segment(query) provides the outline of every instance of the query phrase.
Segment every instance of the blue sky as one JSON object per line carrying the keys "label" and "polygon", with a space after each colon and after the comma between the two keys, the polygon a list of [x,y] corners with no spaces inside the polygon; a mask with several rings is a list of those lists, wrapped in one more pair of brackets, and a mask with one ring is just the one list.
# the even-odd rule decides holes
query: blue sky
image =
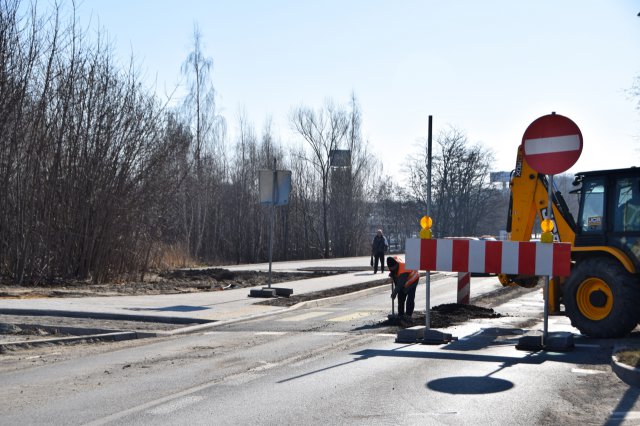
{"label": "blue sky", "polygon": [[553,111],[571,118],[581,129],[585,143],[582,155],[571,171],[638,166],[640,142],[640,112],[628,93],[640,71],[640,0],[476,0],[442,1],[422,0],[224,1],[210,0],[81,0],[78,5],[81,24],[106,30],[117,55],[126,63],[132,53],[150,86],[156,83],[160,94],[182,83],[180,68],[190,50],[194,23],[202,32],[205,54],[214,60],[213,83],[218,94],[217,103],[228,124],[230,138],[234,136],[239,111],[243,109],[259,133],[267,116],[272,118],[278,136],[285,144],[298,140],[287,121],[292,108],[301,105],[320,108],[327,97],[346,105],[353,90],[359,100],[363,115],[363,136],[369,141],[371,152],[383,160],[385,172],[399,177],[407,155],[417,150],[418,140],[426,138],[429,115],[433,115],[435,133],[450,125],[464,131],[471,142],[478,142],[495,151],[495,170],[511,170],[515,164],[515,153],[526,127],[534,120]]}

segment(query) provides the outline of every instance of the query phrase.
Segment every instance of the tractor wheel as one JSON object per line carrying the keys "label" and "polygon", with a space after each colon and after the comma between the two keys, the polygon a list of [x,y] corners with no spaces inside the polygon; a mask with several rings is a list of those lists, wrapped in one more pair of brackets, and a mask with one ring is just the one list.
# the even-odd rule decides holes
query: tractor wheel
{"label": "tractor wheel", "polygon": [[603,338],[621,337],[627,334],[635,328],[640,318],[640,311],[637,307],[640,302],[640,284],[634,276],[626,271],[622,265],[614,259],[602,257],[580,259],[563,287],[563,301],[567,315],[570,319],[573,326],[579,329],[581,333],[592,337]]}

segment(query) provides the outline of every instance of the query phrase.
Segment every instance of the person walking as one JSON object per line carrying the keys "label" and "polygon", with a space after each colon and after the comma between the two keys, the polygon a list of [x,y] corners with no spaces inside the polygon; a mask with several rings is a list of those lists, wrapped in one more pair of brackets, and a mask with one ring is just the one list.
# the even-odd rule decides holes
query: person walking
{"label": "person walking", "polygon": [[[411,270],[406,269],[405,264],[399,257],[393,257],[389,256],[386,260],[387,265],[390,272],[389,275],[393,281],[393,289],[390,297],[394,300],[397,294],[398,300],[398,316],[402,325],[408,325],[412,321],[411,319],[415,305],[415,295],[417,286],[419,279],[419,271]],[[406,310],[405,308],[406,301]]]}
{"label": "person walking", "polygon": [[383,233],[381,229],[378,229],[372,243],[372,254],[373,262],[374,274],[377,273],[378,266],[378,262],[380,263],[381,273],[384,273],[384,257],[389,248],[387,240]]}

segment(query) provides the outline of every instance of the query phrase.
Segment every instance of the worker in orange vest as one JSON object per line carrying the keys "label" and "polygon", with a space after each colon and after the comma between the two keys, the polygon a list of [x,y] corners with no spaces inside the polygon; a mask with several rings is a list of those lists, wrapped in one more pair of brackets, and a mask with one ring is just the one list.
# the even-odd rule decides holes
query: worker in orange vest
{"label": "worker in orange vest", "polygon": [[[392,300],[398,295],[398,313],[401,323],[406,323],[411,322],[411,317],[413,313],[415,305],[415,295],[417,286],[419,279],[419,275],[418,271],[406,269],[405,264],[399,257],[393,257],[389,256],[386,261],[389,271],[389,275],[392,279],[394,284],[391,296]],[[405,301],[406,303],[406,311],[405,308]]]}

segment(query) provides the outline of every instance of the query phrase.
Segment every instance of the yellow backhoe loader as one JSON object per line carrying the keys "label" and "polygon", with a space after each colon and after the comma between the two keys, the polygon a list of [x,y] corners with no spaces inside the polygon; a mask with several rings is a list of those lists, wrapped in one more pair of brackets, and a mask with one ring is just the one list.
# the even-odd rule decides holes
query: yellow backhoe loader
{"label": "yellow backhoe loader", "polygon": [[[619,337],[627,334],[634,329],[640,320],[640,215],[640,168],[582,172],[575,175],[574,185],[577,189],[570,191],[579,195],[579,212],[576,220],[571,214],[561,193],[554,189],[552,199],[555,241],[572,243],[571,255],[572,261],[570,276],[565,278],[552,277],[548,301],[550,312],[560,313],[562,305],[573,326],[579,329],[581,333],[594,337]],[[530,241],[536,216],[540,220],[545,218],[548,201],[548,181],[546,176],[535,172],[527,163],[519,146],[516,165],[510,180],[511,193],[507,226],[508,238],[513,241]],[[518,285],[526,287],[535,286],[539,278],[526,276],[500,275],[502,285]]]}

